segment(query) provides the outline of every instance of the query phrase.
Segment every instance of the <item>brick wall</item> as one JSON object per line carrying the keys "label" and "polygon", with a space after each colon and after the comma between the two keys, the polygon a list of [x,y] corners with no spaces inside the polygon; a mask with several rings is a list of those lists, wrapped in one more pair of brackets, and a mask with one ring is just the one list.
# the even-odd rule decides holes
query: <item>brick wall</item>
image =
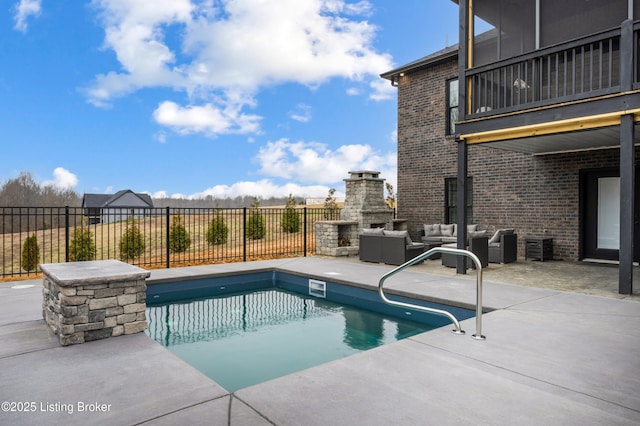
{"label": "brick wall", "polygon": [[[493,231],[498,228],[515,227],[519,236],[519,255],[524,257],[524,237],[545,235],[554,238],[554,257],[578,261],[580,250],[580,170],[619,166],[619,149],[613,149],[535,156],[476,145],[468,149],[468,175],[473,178],[473,222],[480,224],[481,228]],[[445,216],[445,178],[457,177],[457,148],[454,136],[445,136],[446,118],[446,80],[457,76],[457,62],[453,60],[427,69],[413,72],[400,78],[398,89],[398,218],[407,219],[407,227],[413,238],[418,238],[423,223],[443,223]]]}

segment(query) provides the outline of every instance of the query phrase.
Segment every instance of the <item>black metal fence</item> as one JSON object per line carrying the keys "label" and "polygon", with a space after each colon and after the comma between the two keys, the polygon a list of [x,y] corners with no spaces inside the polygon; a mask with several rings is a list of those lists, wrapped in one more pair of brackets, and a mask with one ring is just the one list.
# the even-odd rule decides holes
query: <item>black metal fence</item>
{"label": "black metal fence", "polygon": [[339,210],[320,208],[298,207],[294,209],[278,208],[240,208],[236,209],[196,208],[108,209],[88,217],[82,208],[64,207],[0,207],[0,276],[34,275],[40,272],[38,264],[90,260],[118,259],[147,269],[297,256],[304,256],[315,251],[315,221],[339,219]]}

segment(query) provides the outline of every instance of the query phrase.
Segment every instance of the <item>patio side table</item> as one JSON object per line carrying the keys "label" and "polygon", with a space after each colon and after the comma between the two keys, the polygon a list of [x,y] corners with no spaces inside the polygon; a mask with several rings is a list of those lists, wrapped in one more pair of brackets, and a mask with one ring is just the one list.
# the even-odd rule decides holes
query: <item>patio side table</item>
{"label": "patio side table", "polygon": [[543,237],[545,238],[525,238],[525,260],[530,258],[534,260],[544,261],[545,260],[553,260],[553,238]]}

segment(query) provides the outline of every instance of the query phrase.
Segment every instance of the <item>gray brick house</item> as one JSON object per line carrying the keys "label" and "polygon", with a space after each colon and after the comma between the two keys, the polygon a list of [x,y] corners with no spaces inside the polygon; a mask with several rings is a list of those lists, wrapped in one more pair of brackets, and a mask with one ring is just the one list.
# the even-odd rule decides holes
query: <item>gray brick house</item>
{"label": "gray brick house", "polygon": [[[639,0],[574,0],[563,2],[548,0],[460,1],[460,43],[380,75],[398,88],[398,216],[406,219],[412,237],[418,238],[424,223],[457,223],[460,230],[467,223],[476,223],[488,230],[513,227],[519,235],[519,255],[524,257],[525,237],[553,237],[554,258],[569,260],[620,260],[620,293],[631,293],[631,263],[639,258],[640,216],[636,162],[639,139],[634,131],[640,121]],[[480,20],[490,29],[476,35],[472,26]],[[458,232],[459,246],[467,238]]]}
{"label": "gray brick house", "polygon": [[149,194],[135,193],[131,190],[121,190],[114,194],[96,194],[86,193],[83,195],[82,204],[83,214],[87,219],[89,224],[94,224],[115,222],[148,215],[149,209],[153,208],[153,202]]}

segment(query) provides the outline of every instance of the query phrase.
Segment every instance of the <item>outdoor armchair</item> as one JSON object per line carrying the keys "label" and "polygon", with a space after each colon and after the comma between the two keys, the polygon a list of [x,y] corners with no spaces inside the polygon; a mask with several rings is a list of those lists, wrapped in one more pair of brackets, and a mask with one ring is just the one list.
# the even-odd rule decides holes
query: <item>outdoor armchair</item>
{"label": "outdoor armchair", "polygon": [[513,230],[498,230],[489,242],[488,246],[489,254],[489,262],[494,263],[502,263],[502,264],[515,262],[517,259],[517,234],[515,234]]}

